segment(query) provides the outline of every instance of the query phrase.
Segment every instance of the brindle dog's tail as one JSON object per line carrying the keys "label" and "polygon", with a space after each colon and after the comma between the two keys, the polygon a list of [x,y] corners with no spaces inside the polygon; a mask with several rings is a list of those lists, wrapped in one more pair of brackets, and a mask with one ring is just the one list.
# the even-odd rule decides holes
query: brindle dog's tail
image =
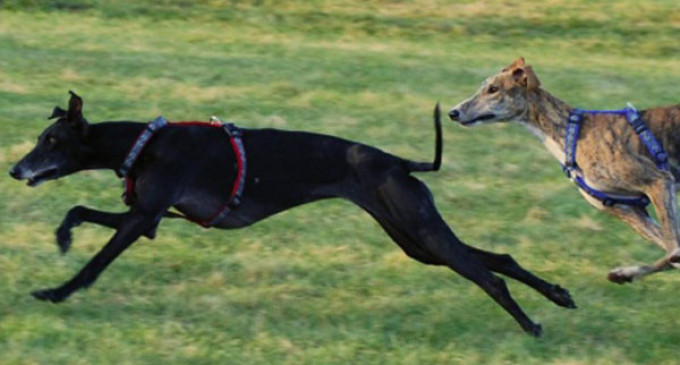
{"label": "brindle dog's tail", "polygon": [[433,163],[425,162],[417,162],[405,160],[406,166],[409,172],[419,172],[438,171],[441,165],[443,146],[443,142],[441,122],[441,112],[439,103],[437,103],[434,110],[434,123],[436,135],[435,144],[435,157]]}

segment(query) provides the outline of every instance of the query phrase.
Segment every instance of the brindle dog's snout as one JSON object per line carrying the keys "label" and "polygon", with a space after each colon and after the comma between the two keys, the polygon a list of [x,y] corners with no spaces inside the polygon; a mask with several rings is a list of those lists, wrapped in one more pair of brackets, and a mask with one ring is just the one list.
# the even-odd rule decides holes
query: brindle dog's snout
{"label": "brindle dog's snout", "polygon": [[456,121],[458,121],[460,114],[458,110],[454,108],[455,109],[451,109],[448,114],[451,120]]}

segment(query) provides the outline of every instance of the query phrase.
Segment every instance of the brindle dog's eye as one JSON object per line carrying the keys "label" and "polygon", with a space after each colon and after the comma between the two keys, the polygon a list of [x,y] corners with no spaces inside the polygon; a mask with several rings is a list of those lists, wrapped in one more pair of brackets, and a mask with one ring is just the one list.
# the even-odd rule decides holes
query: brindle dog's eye
{"label": "brindle dog's eye", "polygon": [[498,87],[494,86],[495,85],[490,85],[487,89],[487,93],[489,94],[493,94],[497,92],[499,90]]}

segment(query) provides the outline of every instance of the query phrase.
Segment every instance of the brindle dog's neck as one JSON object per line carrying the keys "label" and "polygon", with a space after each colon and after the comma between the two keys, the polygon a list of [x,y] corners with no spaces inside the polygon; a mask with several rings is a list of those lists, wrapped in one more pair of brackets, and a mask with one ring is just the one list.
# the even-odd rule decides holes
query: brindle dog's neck
{"label": "brindle dog's neck", "polygon": [[564,140],[566,132],[567,121],[573,108],[566,103],[542,89],[538,89],[528,95],[528,104],[527,111],[518,121],[525,126],[545,144],[556,144],[560,149],[564,150]]}

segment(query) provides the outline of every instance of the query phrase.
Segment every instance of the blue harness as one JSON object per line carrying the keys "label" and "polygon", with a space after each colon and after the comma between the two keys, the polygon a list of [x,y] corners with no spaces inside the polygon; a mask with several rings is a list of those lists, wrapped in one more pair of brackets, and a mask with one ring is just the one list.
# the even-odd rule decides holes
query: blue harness
{"label": "blue harness", "polygon": [[579,174],[574,173],[578,167],[575,160],[576,156],[577,141],[584,113],[595,114],[613,114],[626,116],[629,123],[653,157],[657,166],[661,170],[669,171],[668,156],[662,146],[647,127],[637,111],[630,103],[627,107],[621,110],[591,110],[573,109],[570,115],[567,123],[565,139],[565,163],[561,166],[567,177],[589,195],[601,201],[603,205],[609,207],[617,204],[641,207],[645,207],[651,202],[647,196],[631,197],[613,196],[589,186]]}

